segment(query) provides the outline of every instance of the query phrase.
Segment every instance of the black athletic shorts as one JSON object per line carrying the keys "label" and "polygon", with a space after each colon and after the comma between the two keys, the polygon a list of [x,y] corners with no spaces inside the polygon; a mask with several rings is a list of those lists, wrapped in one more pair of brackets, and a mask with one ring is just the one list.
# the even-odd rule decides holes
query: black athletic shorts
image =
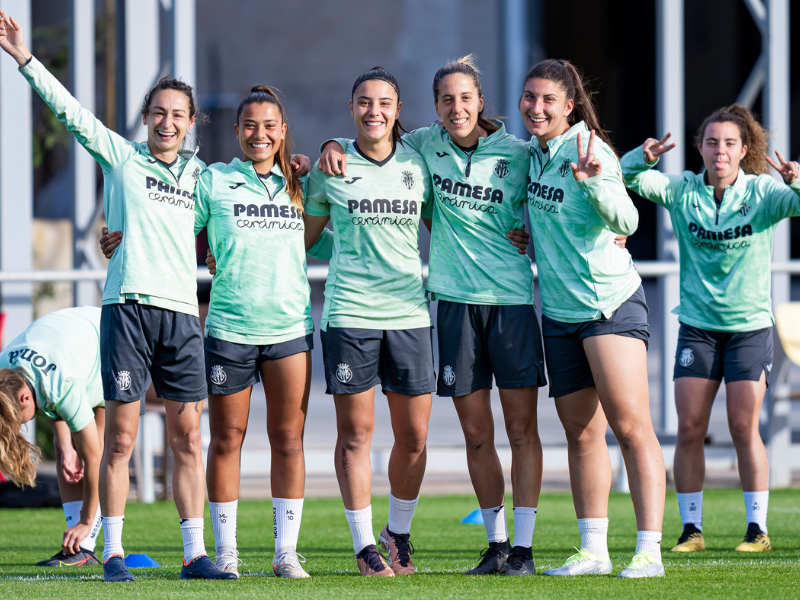
{"label": "black athletic shorts", "polygon": [[204,341],[206,378],[209,392],[215,394],[233,394],[252,386],[260,381],[260,368],[264,362],[283,358],[313,349],[313,333],[280,343],[268,345],[255,345],[235,343],[207,336]]}
{"label": "black athletic shorts", "polygon": [[608,319],[603,316],[597,320],[575,323],[566,323],[543,316],[542,329],[545,352],[545,357],[550,384],[549,393],[550,397],[561,397],[595,385],[591,370],[583,345],[583,339],[594,336],[612,334],[641,339],[647,348],[649,344],[648,309],[643,288],[640,286]]}
{"label": "black athletic shorts", "polygon": [[418,395],[432,393],[435,389],[435,374],[433,362],[432,327],[402,330],[378,330],[328,327],[327,331],[322,331],[321,336],[328,394],[354,394],[369,390],[380,382],[384,393],[391,392],[408,395]]}
{"label": "black athletic shorts", "polygon": [[439,350],[439,369],[437,394],[444,397],[463,396],[484,388],[492,388],[492,375],[500,389],[513,389],[528,386],[546,386],[541,332],[534,307],[530,305],[480,305],[459,303],[439,300],[437,311],[437,330]]}
{"label": "black athletic shorts", "polygon": [[675,359],[673,378],[694,377],[718,381],[724,380],[728,383],[745,380],[758,381],[763,372],[768,386],[773,360],[773,327],[746,332],[720,332],[701,329],[681,323]]}
{"label": "black athletic shorts", "polygon": [[203,361],[199,359],[203,350],[203,337],[198,317],[149,305],[140,305],[136,300],[128,300],[123,304],[102,305],[100,334],[101,344],[101,373],[105,399],[131,402],[143,399],[152,379],[158,397],[181,402],[203,401],[207,396]]}

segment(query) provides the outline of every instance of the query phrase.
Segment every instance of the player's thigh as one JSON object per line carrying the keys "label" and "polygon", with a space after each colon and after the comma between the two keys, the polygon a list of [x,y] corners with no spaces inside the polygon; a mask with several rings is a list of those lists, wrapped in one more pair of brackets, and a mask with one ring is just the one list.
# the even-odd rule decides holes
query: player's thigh
{"label": "player's thigh", "polygon": [[267,402],[267,428],[271,435],[276,432],[295,432],[298,436],[302,434],[308,407],[311,373],[311,334],[294,343],[290,342],[274,345],[269,349],[273,352],[261,363],[260,369]]}
{"label": "player's thigh", "polygon": [[678,414],[679,426],[679,432],[689,434],[695,433],[704,437],[708,427],[714,400],[720,385],[720,381],[706,378],[682,376],[674,380],[676,410]]}
{"label": "player's thigh", "polygon": [[427,439],[428,429],[432,405],[432,394],[423,394],[415,396],[388,392],[386,393],[395,440],[408,439],[412,441],[412,445],[424,445]]}
{"label": "player's thigh", "polygon": [[570,395],[576,392],[595,385],[590,365],[580,338],[580,324],[567,323],[551,319],[545,315],[542,319],[542,332],[549,387],[549,397],[558,398]]}

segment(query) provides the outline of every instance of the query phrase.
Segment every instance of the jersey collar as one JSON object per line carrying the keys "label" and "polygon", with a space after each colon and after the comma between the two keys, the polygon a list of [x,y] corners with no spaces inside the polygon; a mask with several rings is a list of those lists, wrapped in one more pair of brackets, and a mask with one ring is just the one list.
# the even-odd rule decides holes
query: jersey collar
{"label": "jersey collar", "polygon": [[382,161],[378,161],[371,158],[365,155],[358,146],[356,139],[352,143],[353,148],[357,152],[359,156],[376,166],[381,167],[383,166],[392,160],[395,154],[397,146],[396,141],[393,145],[392,150],[389,156]]}

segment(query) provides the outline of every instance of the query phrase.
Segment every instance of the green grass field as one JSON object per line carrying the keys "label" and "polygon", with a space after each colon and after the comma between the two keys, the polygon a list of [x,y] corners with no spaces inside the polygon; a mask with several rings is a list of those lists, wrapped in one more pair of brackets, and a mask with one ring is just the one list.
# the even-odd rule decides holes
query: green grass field
{"label": "green grass field", "polygon": [[[426,597],[446,598],[525,597],[570,598],[580,597],[691,598],[707,597],[744,598],[800,598],[800,490],[782,490],[771,493],[769,523],[773,551],[756,555],[732,552],[745,533],[745,514],[740,490],[708,490],[704,502],[704,533],[709,550],[684,556],[668,552],[680,533],[680,522],[674,492],[668,496],[664,546],[665,579],[652,580],[621,580],[607,575],[571,578],[527,577],[464,577],[461,572],[473,566],[486,542],[482,525],[461,525],[460,518],[478,505],[472,497],[433,497],[421,499],[412,528],[417,576],[391,579],[358,577],[349,532],[339,498],[306,500],[299,549],[306,557],[311,580],[282,580],[271,577],[272,541],[271,502],[265,501],[240,502],[238,530],[239,547],[244,564],[241,572],[262,575],[226,582],[180,581],[182,550],[177,514],[173,504],[128,505],[123,543],[127,553],[148,553],[165,568],[133,570],[137,578],[133,584],[104,584],[101,566],[75,570],[38,568],[30,565],[58,551],[64,515],[59,509],[0,510],[0,593],[4,598],[187,597],[343,598]],[[540,500],[533,551],[538,573],[560,564],[580,542],[570,495],[545,493]],[[615,494],[611,497],[609,547],[616,573],[633,555],[636,528],[629,496]],[[376,535],[388,516],[388,498],[374,498],[373,506]],[[206,545],[213,556],[213,536],[206,518]]]}

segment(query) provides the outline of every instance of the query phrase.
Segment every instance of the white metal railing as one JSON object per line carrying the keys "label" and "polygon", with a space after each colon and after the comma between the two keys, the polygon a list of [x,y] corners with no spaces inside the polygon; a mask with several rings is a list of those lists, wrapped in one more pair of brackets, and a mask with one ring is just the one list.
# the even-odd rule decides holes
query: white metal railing
{"label": "white metal railing", "polygon": [[[67,282],[104,281],[106,277],[106,271],[102,270],[37,270],[26,272],[0,272],[0,283],[7,282]],[[657,278],[664,275],[679,273],[679,263],[662,261],[636,261],[635,266],[639,274],[644,278]],[[800,259],[784,262],[775,262],[771,264],[772,273],[800,274]],[[327,277],[328,267],[324,265],[309,265],[308,270],[308,281],[324,281]],[[197,268],[197,281],[211,281],[212,277],[205,268]],[[532,264],[534,277],[538,276],[536,265]],[[424,264],[423,273],[427,278],[428,266]]]}

